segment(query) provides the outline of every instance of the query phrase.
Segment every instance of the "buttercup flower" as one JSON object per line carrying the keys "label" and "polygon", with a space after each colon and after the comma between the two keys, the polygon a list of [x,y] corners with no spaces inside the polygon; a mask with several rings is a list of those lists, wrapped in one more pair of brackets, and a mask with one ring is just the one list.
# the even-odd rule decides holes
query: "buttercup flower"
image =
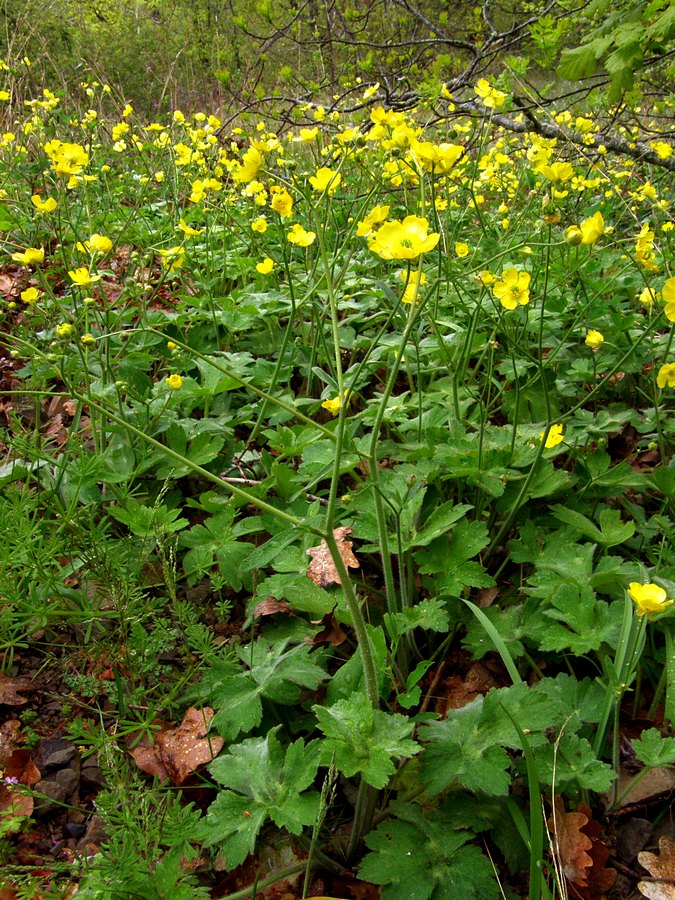
{"label": "buttercup flower", "polygon": [[662,366],[659,371],[657,377],[657,386],[662,389],[667,386],[675,389],[675,363],[670,363]]}
{"label": "buttercup flower", "polygon": [[636,604],[636,612],[638,616],[646,615],[650,620],[655,612],[660,612],[675,602],[673,599],[667,599],[666,591],[662,588],[652,583],[641,584],[637,582],[633,582],[629,584],[628,592],[630,597]]}
{"label": "buttercup flower", "polygon": [[272,209],[279,213],[282,218],[290,217],[293,205],[293,199],[284,188],[273,195],[271,203]]}
{"label": "buttercup flower", "polygon": [[605,223],[601,212],[597,211],[594,215],[581,222],[580,229],[582,233],[582,244],[592,245],[596,243],[604,233],[605,229]]}
{"label": "buttercup flower", "polygon": [[68,323],[62,323],[56,326],[56,333],[57,337],[61,339],[65,339],[71,336],[73,332],[73,328],[72,324]]}
{"label": "buttercup flower", "polygon": [[256,265],[256,270],[261,274],[265,275],[270,274],[273,270],[275,266],[274,262],[271,258],[267,257],[264,260]]}
{"label": "buttercup flower", "polygon": [[31,197],[31,201],[38,212],[47,214],[53,212],[57,207],[57,201],[53,198],[44,199],[39,195],[36,194]]}
{"label": "buttercup flower", "polygon": [[357,236],[369,236],[375,230],[377,226],[383,223],[386,219],[391,208],[388,206],[376,206],[367,214],[365,218],[358,223],[357,228]]}
{"label": "buttercup flower", "polygon": [[317,170],[316,175],[309,177],[310,183],[314,190],[321,192],[326,191],[330,197],[333,195],[339,186],[342,180],[342,174],[327,167],[323,167]]}
{"label": "buttercup flower", "polygon": [[509,310],[517,309],[518,304],[525,305],[530,301],[529,287],[531,278],[529,272],[519,271],[513,268],[508,268],[502,274],[502,278],[493,285],[492,289],[495,296],[504,307]]}
{"label": "buttercup flower", "polygon": [[638,299],[640,303],[648,307],[652,306],[656,298],[656,292],[651,288],[645,287],[641,292]]}
{"label": "buttercup flower", "polygon": [[492,109],[497,109],[502,106],[505,100],[506,96],[503,92],[495,88],[491,87],[487,79],[480,79],[474,89],[475,94],[480,98],[485,106]]}
{"label": "buttercup flower", "polygon": [[[563,431],[565,427],[560,423],[551,425],[545,444],[545,449],[552,449],[561,443],[564,439]],[[540,432],[540,440],[544,441],[545,432]]]}
{"label": "buttercup flower", "polygon": [[469,245],[463,242],[455,242],[455,253],[458,258],[464,258],[469,255],[470,250]]}
{"label": "buttercup flower", "polygon": [[[329,411],[334,416],[338,415],[343,403],[343,398],[338,395],[333,398],[329,398],[322,402],[321,406]],[[348,392],[346,389],[343,393],[344,400],[347,400],[348,396]]]}
{"label": "buttercup flower", "polygon": [[178,270],[182,265],[184,261],[185,249],[181,246],[175,246],[165,250],[160,250],[159,252],[164,266],[171,272]]}
{"label": "buttercup flower", "polygon": [[101,280],[102,275],[92,275],[86,267],[80,267],[75,270],[69,270],[68,274],[74,284],[81,287],[84,287],[97,282]]}
{"label": "buttercup flower", "polygon": [[428,219],[412,215],[407,217],[401,222],[396,220],[384,223],[376,233],[369,238],[368,244],[370,249],[385,260],[400,259],[416,259],[420,254],[428,252],[436,246],[441,235],[437,233],[428,234]]}
{"label": "buttercup flower", "polygon": [[537,171],[554,184],[558,184],[566,181],[574,176],[574,170],[571,164],[567,162],[561,162],[557,161],[549,165],[543,165]]}
{"label": "buttercup flower", "polygon": [[604,337],[602,333],[596,330],[591,329],[587,333],[585,340],[585,345],[593,349],[597,350],[604,341]]}
{"label": "buttercup flower", "polygon": [[264,234],[267,230],[268,224],[264,217],[259,217],[250,225],[253,231],[260,234]]}
{"label": "buttercup flower", "polygon": [[408,281],[401,299],[403,303],[413,303],[418,295],[420,286],[426,284],[427,278],[425,273],[414,270],[410,272],[409,277],[407,271],[400,271],[399,276],[402,281]]}
{"label": "buttercup flower", "polygon": [[301,247],[307,247],[311,245],[316,238],[316,233],[312,231],[306,231],[303,226],[297,223],[292,226],[291,231],[287,233],[287,237],[288,241]]}
{"label": "buttercup flower", "polygon": [[41,264],[44,260],[45,253],[44,248],[33,248],[31,247],[22,252],[16,252],[11,255],[12,260],[26,266],[37,265]]}
{"label": "buttercup flower", "polygon": [[662,290],[662,299],[665,303],[665,307],[664,311],[666,316],[670,321],[675,322],[675,277],[670,277],[665,283]]}
{"label": "buttercup flower", "polygon": [[87,249],[94,252],[103,254],[107,253],[111,250],[113,245],[111,239],[103,235],[96,233],[91,235],[89,239],[86,243]]}
{"label": "buttercup flower", "polygon": [[178,390],[182,387],[183,381],[182,377],[178,374],[172,374],[166,377],[165,381],[168,387],[172,390]]}
{"label": "buttercup flower", "polygon": [[40,293],[36,287],[30,287],[21,292],[20,296],[23,302],[27,304],[33,304],[37,302],[40,296]]}
{"label": "buttercup flower", "polygon": [[179,221],[179,229],[188,237],[201,235],[204,231],[204,229],[195,229],[188,225],[182,217]]}

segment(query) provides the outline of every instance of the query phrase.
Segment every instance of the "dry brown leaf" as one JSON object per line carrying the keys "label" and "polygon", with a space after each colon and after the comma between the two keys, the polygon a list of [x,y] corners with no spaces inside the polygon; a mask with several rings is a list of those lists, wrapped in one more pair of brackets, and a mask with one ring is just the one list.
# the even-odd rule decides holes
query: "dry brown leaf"
{"label": "dry brown leaf", "polygon": [[663,881],[649,882],[642,881],[638,883],[638,888],[641,894],[651,900],[675,900],[675,841],[665,836],[659,840],[659,855],[649,852],[639,852],[638,861],[650,874],[654,879],[663,879]]}
{"label": "dry brown leaf", "polygon": [[[319,546],[307,549],[307,554],[313,558],[308,566],[306,574],[318,587],[326,587],[331,584],[342,584],[339,575],[332,558],[326,541],[322,540]],[[333,530],[334,535],[341,558],[347,568],[359,568],[360,564],[352,552],[352,542],[344,540],[346,536],[351,533],[352,529],[348,527],[340,527]]]}
{"label": "dry brown leaf", "polygon": [[575,885],[587,886],[589,870],[594,863],[588,852],[591,848],[593,842],[582,830],[589,820],[588,816],[581,812],[566,812],[561,797],[556,797],[554,801],[555,813],[549,820],[548,825],[554,836],[560,863],[566,878]]}
{"label": "dry brown leaf", "polygon": [[207,736],[209,723],[213,717],[213,709],[207,707],[202,710],[189,707],[180,726],[160,732],[154,739],[154,744],[150,745],[145,739],[130,753],[141,770],[162,780],[169,779],[178,786],[202,764],[209,762],[220,752],[224,742],[219,736]]}
{"label": "dry brown leaf", "polygon": [[40,772],[33,761],[29,751],[25,749],[15,749],[5,764],[4,769],[4,777],[8,778],[17,779],[17,782],[23,785],[32,786],[40,782],[42,777]]}
{"label": "dry brown leaf", "polygon": [[279,600],[273,597],[268,597],[256,606],[252,614],[256,618],[266,615],[271,615],[277,613],[282,613],[293,616],[295,613],[287,602],[283,600]]}
{"label": "dry brown leaf", "polygon": [[618,874],[615,869],[604,867],[611,854],[601,838],[601,825],[593,819],[591,809],[581,802],[578,806],[578,811],[582,813],[588,817],[588,822],[582,828],[583,833],[592,840],[592,846],[588,852],[592,860],[592,865],[588,873],[587,884],[576,891],[577,896],[585,900],[595,900],[599,897],[603,897],[614,885]]}
{"label": "dry brown leaf", "polygon": [[0,704],[11,706],[19,706],[28,702],[27,698],[21,696],[18,692],[28,690],[32,682],[32,678],[24,677],[11,678],[0,674]]}
{"label": "dry brown leaf", "polygon": [[7,720],[0,727],[0,768],[3,768],[5,764],[14,751],[18,742],[20,737],[21,725],[18,720]]}

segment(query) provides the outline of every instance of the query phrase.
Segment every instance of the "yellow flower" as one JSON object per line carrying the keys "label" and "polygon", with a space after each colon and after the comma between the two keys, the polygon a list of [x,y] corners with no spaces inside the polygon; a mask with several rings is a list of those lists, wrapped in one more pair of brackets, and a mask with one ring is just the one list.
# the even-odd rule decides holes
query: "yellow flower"
{"label": "yellow flower", "polygon": [[410,272],[409,277],[407,271],[401,271],[398,276],[404,281],[408,280],[403,294],[401,298],[402,302],[412,304],[416,299],[419,293],[419,287],[427,282],[427,277],[424,272],[414,271]]}
{"label": "yellow flower", "polygon": [[[336,397],[327,399],[321,403],[322,408],[327,409],[333,416],[337,416],[343,404],[343,398],[338,395]],[[344,399],[348,400],[348,391],[344,389],[343,395]]]}
{"label": "yellow flower", "polygon": [[167,385],[170,389],[175,391],[181,389],[183,382],[183,378],[178,374],[172,374],[166,377],[165,381]]}
{"label": "yellow flower", "polygon": [[463,242],[455,242],[455,253],[458,258],[464,258],[469,255],[470,250],[469,245]]}
{"label": "yellow flower", "polygon": [[[547,449],[551,449],[557,446],[564,440],[563,429],[563,424],[552,424],[546,437],[545,448]],[[545,432],[540,432],[540,440],[544,441]]]}
{"label": "yellow flower", "polygon": [[654,243],[655,234],[650,228],[648,223],[644,223],[636,241],[636,262],[648,271],[654,272],[658,270],[658,265],[655,260]]}
{"label": "yellow flower", "polygon": [[187,237],[201,235],[204,231],[204,229],[195,229],[188,225],[182,217],[179,221],[179,228]]}
{"label": "yellow flower", "polygon": [[630,597],[636,604],[636,612],[638,616],[646,615],[650,620],[655,612],[660,612],[675,602],[673,599],[667,599],[666,591],[662,588],[652,583],[641,584],[637,582],[633,582],[629,584],[628,592]]}
{"label": "yellow flower", "polygon": [[316,140],[318,135],[318,126],[313,128],[304,128],[300,129],[300,140],[305,143],[310,143]]}
{"label": "yellow flower", "polygon": [[662,389],[667,386],[675,389],[675,363],[670,363],[662,366],[659,371],[657,377],[657,386]]}
{"label": "yellow flower", "polygon": [[650,142],[650,148],[656,152],[660,159],[668,159],[673,153],[673,148],[668,143],[661,141],[656,141],[654,142]]}
{"label": "yellow flower", "polygon": [[261,274],[265,275],[270,274],[273,270],[275,266],[274,262],[271,258],[267,257],[264,260],[256,265],[256,270]]}
{"label": "yellow flower", "polygon": [[89,239],[86,243],[87,249],[93,252],[104,254],[109,252],[112,249],[113,243],[108,237],[96,233],[91,235]]}
{"label": "yellow flower", "polygon": [[656,298],[656,293],[652,288],[646,287],[640,292],[639,298],[639,302],[644,305],[648,307],[652,306]]}
{"label": "yellow flower", "polygon": [[259,217],[250,225],[253,231],[260,234],[264,234],[268,227],[268,223],[264,217]]}
{"label": "yellow flower", "polygon": [[68,323],[63,323],[56,326],[56,333],[57,337],[61,339],[65,339],[71,336],[73,332],[73,328],[72,324]]}
{"label": "yellow flower", "polygon": [[292,214],[293,198],[284,188],[273,195],[271,203],[272,209],[279,213],[282,218],[288,217]]}
{"label": "yellow flower", "polygon": [[675,322],[675,277],[670,277],[665,283],[662,290],[662,298],[665,303],[665,315],[670,321]]}
{"label": "yellow flower", "polygon": [[236,183],[246,183],[254,180],[262,168],[264,163],[264,158],[260,151],[255,147],[250,147],[243,156],[241,162],[233,172],[233,177]]}
{"label": "yellow flower", "polygon": [[501,91],[495,88],[491,87],[487,79],[480,79],[474,89],[475,94],[480,98],[485,106],[492,109],[497,109],[503,105],[506,95]]}
{"label": "yellow flower", "polygon": [[520,271],[510,268],[505,270],[502,274],[501,280],[496,282],[492,288],[494,295],[505,308],[511,310],[516,309],[518,304],[525,305],[530,302],[529,288],[531,277],[528,272]]}
{"label": "yellow flower", "polygon": [[375,229],[379,225],[386,220],[391,207],[387,206],[376,206],[368,213],[364,219],[359,222],[357,226],[357,236],[369,236]]}
{"label": "yellow flower", "polygon": [[75,176],[80,174],[89,161],[89,156],[86,150],[80,145],[73,143],[65,143],[55,139],[44,145],[44,149],[51,161],[53,170],[58,174],[62,174],[71,176]]}
{"label": "yellow flower", "polygon": [[86,333],[81,336],[80,340],[81,344],[85,347],[92,347],[96,345],[96,339],[94,335],[90,333]]}
{"label": "yellow flower", "polygon": [[162,264],[171,272],[178,270],[182,265],[184,261],[185,249],[181,246],[175,246],[165,250],[160,250],[159,252],[162,260]]}
{"label": "yellow flower", "polygon": [[26,266],[34,265],[38,265],[43,262],[45,253],[44,248],[33,248],[31,247],[22,252],[13,253],[11,256],[12,260]]}
{"label": "yellow flower", "polygon": [[477,283],[487,288],[492,287],[499,279],[497,275],[489,272],[489,270],[482,270],[474,276]]}
{"label": "yellow flower", "polygon": [[342,174],[327,167],[320,167],[315,175],[309,178],[310,183],[314,190],[321,192],[326,191],[329,196],[333,196],[342,181]]}
{"label": "yellow flower", "polygon": [[440,237],[438,233],[428,233],[428,219],[412,215],[406,217],[402,222],[395,220],[383,224],[376,234],[370,237],[368,243],[370,249],[385,260],[398,259],[415,259],[421,254],[434,249],[438,242]]}
{"label": "yellow flower", "polygon": [[27,304],[33,304],[37,302],[40,296],[40,293],[36,287],[30,287],[21,292],[20,296],[23,302]]}
{"label": "yellow flower", "polygon": [[465,152],[465,148],[461,145],[442,143],[437,145],[429,141],[419,141],[414,138],[411,142],[410,151],[413,156],[425,170],[445,174],[451,171]]}
{"label": "yellow flower", "polygon": [[101,280],[102,275],[92,275],[86,267],[80,267],[75,270],[69,270],[68,274],[74,284],[79,286],[84,287],[97,282]]}
{"label": "yellow flower", "polygon": [[602,333],[596,330],[591,329],[587,332],[585,340],[585,345],[593,349],[597,350],[604,341],[604,337]]}
{"label": "yellow flower", "polygon": [[558,184],[568,180],[574,176],[574,170],[570,163],[566,162],[554,162],[553,164],[541,166],[537,171],[554,184]]}
{"label": "yellow flower", "polygon": [[313,243],[316,237],[316,233],[311,231],[306,231],[303,226],[297,223],[292,226],[291,231],[287,233],[287,237],[288,241],[301,247],[308,247]]}
{"label": "yellow flower", "polygon": [[31,196],[31,201],[38,212],[47,214],[53,212],[57,207],[57,201],[53,198],[48,198],[44,200],[38,194]]}
{"label": "yellow flower", "polygon": [[605,229],[605,223],[601,212],[597,211],[594,215],[581,222],[580,227],[582,235],[582,244],[592,245],[596,243],[604,233]]}

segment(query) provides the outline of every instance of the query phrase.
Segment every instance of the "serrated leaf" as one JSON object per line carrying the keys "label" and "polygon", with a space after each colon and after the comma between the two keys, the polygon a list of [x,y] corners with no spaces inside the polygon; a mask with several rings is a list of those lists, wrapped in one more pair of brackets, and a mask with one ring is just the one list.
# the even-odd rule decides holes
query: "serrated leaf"
{"label": "serrated leaf", "polygon": [[555,785],[557,791],[563,793],[572,782],[580,788],[602,793],[607,793],[616,775],[612,767],[598,760],[590,743],[584,738],[565,732],[558,742],[543,745],[533,750],[538,773],[541,781],[551,786]]}
{"label": "serrated leaf", "polygon": [[260,723],[262,716],[262,697],[284,705],[293,705],[297,703],[302,689],[315,689],[327,676],[325,670],[316,663],[317,655],[308,644],[300,644],[288,648],[288,641],[270,643],[261,637],[256,643],[237,648],[240,658],[249,668],[248,672],[229,673],[219,678],[206,674],[200,696],[207,696],[211,705],[217,710],[212,724],[222,736],[233,741],[239,733],[250,731]]}
{"label": "serrated leaf", "polygon": [[639,760],[649,767],[657,767],[675,764],[675,738],[662,736],[656,728],[651,728],[642,732],[641,737],[632,741],[633,748]]}
{"label": "serrated leaf", "polygon": [[324,759],[328,762],[334,752],[336,766],[347,777],[360,773],[368,783],[377,788],[384,788],[395,771],[394,759],[407,758],[419,752],[421,747],[410,738],[415,724],[407,718],[399,714],[390,714],[373,708],[365,694],[358,692],[328,708],[319,706],[313,707],[320,729],[327,738],[323,743]]}
{"label": "serrated leaf", "polygon": [[407,820],[393,819],[384,823],[366,837],[366,843],[371,852],[364,857],[359,872],[359,879],[383,886],[382,900],[453,900],[460,897],[464,900],[496,900],[500,895],[491,864],[476,846],[467,843],[474,836],[471,831],[457,829],[439,809],[430,822],[424,819],[420,810],[408,804],[395,804],[396,812]]}
{"label": "serrated leaf", "polygon": [[613,41],[612,35],[595,39],[580,47],[563,51],[557,73],[561,77],[574,81],[593,76],[597,70],[598,60],[606,53]]}
{"label": "serrated leaf", "polygon": [[319,808],[320,798],[318,793],[305,791],[316,777],[320,755],[319,742],[315,741],[306,746],[301,738],[285,750],[272,732],[263,737],[248,739],[230,748],[229,754],[216,759],[209,768],[215,780],[226,788],[209,808],[200,832],[200,837],[208,847],[219,843],[227,859],[228,870],[239,864],[254,850],[256,835],[267,818],[297,835],[306,826],[314,823]]}
{"label": "serrated leaf", "polygon": [[449,626],[448,613],[445,602],[437,598],[424,600],[412,607],[406,608],[400,612],[391,614],[387,613],[384,617],[385,625],[392,639],[397,639],[417,628],[439,632],[446,632]]}
{"label": "serrated leaf", "polygon": [[414,546],[426,546],[434,539],[448,532],[451,526],[464,517],[473,507],[467,504],[455,506],[451,501],[437,508],[429,517],[419,531],[413,533],[410,539],[404,542],[403,550],[407,550]]}

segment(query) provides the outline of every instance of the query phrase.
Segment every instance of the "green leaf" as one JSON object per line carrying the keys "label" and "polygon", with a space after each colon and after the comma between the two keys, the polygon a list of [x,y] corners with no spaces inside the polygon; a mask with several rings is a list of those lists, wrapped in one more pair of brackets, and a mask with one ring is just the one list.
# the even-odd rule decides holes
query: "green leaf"
{"label": "green leaf", "polygon": [[593,76],[597,70],[598,61],[607,51],[613,42],[613,36],[606,36],[597,38],[580,47],[563,51],[557,73],[561,77],[572,81],[576,81]]}
{"label": "green leaf", "polygon": [[410,738],[415,724],[406,717],[399,714],[389,714],[373,708],[365,694],[359,691],[329,707],[313,706],[319,728],[326,737],[323,746],[324,761],[329,762],[334,752],[336,766],[347,777],[360,773],[368,783],[377,788],[384,788],[396,770],[393,759],[412,757],[422,749]]}
{"label": "green leaf", "polygon": [[492,865],[477,847],[467,843],[475,835],[469,830],[458,830],[451,816],[447,816],[443,809],[436,811],[432,820],[425,820],[420,809],[409,804],[398,803],[393,806],[399,818],[385,822],[364,839],[371,852],[364,857],[359,872],[359,879],[383,886],[382,900],[458,900],[497,900],[500,896]]}
{"label": "green leaf", "polygon": [[412,537],[404,545],[403,549],[407,550],[414,546],[426,546],[433,540],[449,531],[450,527],[465,516],[467,512],[473,508],[471,505],[465,504],[455,506],[451,501],[437,508],[430,516],[419,531],[413,533]]}
{"label": "green leaf", "polygon": [[590,743],[577,735],[565,732],[557,743],[543,745],[533,750],[540,780],[549,785],[554,786],[560,794],[574,784],[580,789],[585,789],[600,793],[607,793],[616,775],[611,766],[598,760]]}
{"label": "green leaf", "polygon": [[583,655],[592,650],[597,650],[605,643],[613,647],[618,637],[619,622],[616,616],[611,615],[609,604],[595,599],[595,594],[591,588],[581,589],[575,584],[561,584],[549,598],[554,608],[542,611],[544,616],[562,624],[548,625],[542,623],[536,634],[539,638],[541,650],[558,651],[569,649],[577,655]]}
{"label": "green leaf", "polygon": [[230,748],[229,753],[216,759],[209,767],[214,779],[226,788],[209,808],[199,835],[207,847],[220,844],[229,869],[239,865],[254,848],[257,835],[264,821],[269,818],[279,827],[298,835],[305,826],[313,824],[319,809],[320,798],[318,793],[306,791],[316,777],[320,757],[319,741],[305,745],[301,738],[285,750],[271,731],[264,737],[248,739]]}
{"label": "green leaf", "polygon": [[0,206],[0,231],[10,231],[17,227],[18,221],[12,213],[10,209],[5,203]]}
{"label": "green leaf", "polygon": [[[490,725],[482,725],[483,697],[458,710],[453,711],[445,722],[428,723],[420,729],[420,739],[428,743],[421,758],[421,776],[431,794],[437,794],[455,784],[459,784],[473,791],[499,796],[507,795],[512,781],[507,771],[511,761],[505,750],[500,748]],[[515,735],[513,727],[510,731]]]}
{"label": "green leaf", "polygon": [[641,737],[632,741],[633,748],[639,760],[649,767],[661,767],[675,764],[675,737],[663,737],[656,728],[651,728],[642,732]]}
{"label": "green leaf", "polygon": [[438,592],[459,596],[465,586],[488,587],[493,585],[494,581],[480,564],[468,561],[489,543],[487,528],[483,522],[463,520],[454,528],[449,542],[444,538],[438,538],[426,548],[415,552],[414,556],[422,574],[432,574],[436,576],[433,580],[434,587]]}
{"label": "green leaf", "polygon": [[242,661],[249,667],[249,671],[232,674],[232,664],[228,663],[226,672],[221,674],[217,665],[212,667],[204,676],[200,692],[217,711],[213,719],[213,725],[227,740],[234,740],[240,732],[249,732],[259,724],[262,718],[262,697],[284,705],[293,705],[299,702],[302,689],[315,690],[327,676],[325,670],[315,663],[316,654],[306,643],[287,648],[288,640],[272,644],[261,638],[255,643],[239,647],[237,651]]}
{"label": "green leaf", "polygon": [[444,600],[430,598],[421,601],[413,607],[408,607],[399,612],[391,614],[385,613],[384,618],[385,626],[392,640],[396,640],[413,630],[419,628],[443,633],[447,631],[449,626],[448,613]]}

